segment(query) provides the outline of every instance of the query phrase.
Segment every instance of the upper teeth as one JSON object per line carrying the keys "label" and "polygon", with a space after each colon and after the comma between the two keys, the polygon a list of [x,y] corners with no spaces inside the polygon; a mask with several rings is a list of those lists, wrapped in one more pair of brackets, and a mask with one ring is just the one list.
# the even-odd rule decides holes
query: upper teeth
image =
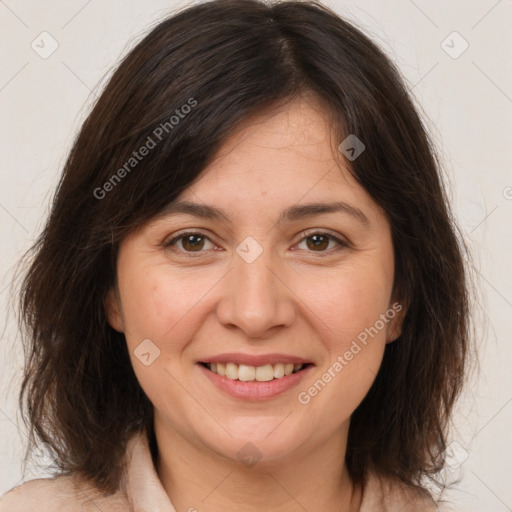
{"label": "upper teeth", "polygon": [[233,380],[248,381],[272,381],[270,380],[281,378],[301,369],[304,365],[300,364],[286,363],[278,363],[273,365],[269,364],[257,367],[243,364],[239,365],[232,363],[210,363],[206,366],[213,372]]}

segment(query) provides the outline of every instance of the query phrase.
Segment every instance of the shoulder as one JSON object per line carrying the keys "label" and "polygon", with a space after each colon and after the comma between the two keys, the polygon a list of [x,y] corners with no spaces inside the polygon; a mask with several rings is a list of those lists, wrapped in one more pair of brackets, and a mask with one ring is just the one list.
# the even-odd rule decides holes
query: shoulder
{"label": "shoulder", "polygon": [[37,509],[45,512],[51,510],[56,512],[64,509],[65,503],[70,504],[75,502],[73,488],[70,477],[63,476],[52,478],[44,478],[28,481],[15,487],[3,495],[0,499],[0,512],[27,512],[35,509],[37,504]]}
{"label": "shoulder", "polygon": [[73,476],[62,475],[51,478],[42,478],[28,481],[13,488],[0,497],[0,512],[31,512],[35,509],[39,512],[67,512],[71,510],[78,512],[96,512],[107,504],[109,512],[126,511],[128,507],[126,500],[120,492],[110,496],[105,496],[89,484]]}
{"label": "shoulder", "polygon": [[402,512],[437,512],[439,509],[436,503],[427,491],[418,490],[407,486],[397,481],[379,476],[372,472],[367,478],[364,488],[362,501],[360,512],[393,512],[399,510]]}

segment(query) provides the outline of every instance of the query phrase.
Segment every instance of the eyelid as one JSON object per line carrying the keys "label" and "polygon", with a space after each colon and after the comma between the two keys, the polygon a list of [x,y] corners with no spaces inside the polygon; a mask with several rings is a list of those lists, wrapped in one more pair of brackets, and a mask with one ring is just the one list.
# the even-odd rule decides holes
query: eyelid
{"label": "eyelid", "polygon": [[[174,243],[188,235],[199,235],[203,237],[209,241],[217,247],[218,245],[213,241],[211,236],[203,232],[202,232],[200,228],[188,228],[190,229],[185,229],[172,234],[170,237],[166,237],[162,243],[162,246],[165,248],[169,247]],[[196,251],[199,253],[205,251]],[[189,253],[193,253],[190,250]]]}
{"label": "eyelid", "polygon": [[311,236],[316,235],[326,235],[343,247],[350,248],[352,245],[350,241],[345,237],[342,236],[327,229],[317,228],[312,228],[302,232],[301,238],[297,241],[296,245],[301,242],[305,239]]}

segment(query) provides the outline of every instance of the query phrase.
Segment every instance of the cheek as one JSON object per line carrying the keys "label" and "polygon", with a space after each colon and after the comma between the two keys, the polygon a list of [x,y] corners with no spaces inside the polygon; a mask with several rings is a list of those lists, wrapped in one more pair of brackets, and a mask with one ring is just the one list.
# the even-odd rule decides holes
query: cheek
{"label": "cheek", "polygon": [[[134,274],[127,272],[123,274],[121,294],[125,324],[125,336],[133,368],[138,381],[154,405],[163,410],[168,407],[169,396],[182,396],[182,389],[179,383],[184,376],[182,361],[182,355],[201,324],[200,315],[204,313],[204,308],[208,303],[208,293],[219,279],[210,273],[182,273],[172,272],[168,265],[159,265],[140,267]],[[142,353],[149,353],[151,363],[147,365],[138,356]],[[143,352],[139,349],[144,339],[145,348]]]}
{"label": "cheek", "polygon": [[387,323],[380,318],[388,310],[393,281],[393,275],[389,265],[368,262],[364,265],[348,265],[334,269],[327,278],[301,280],[301,293],[310,311],[309,317],[324,346],[326,353],[318,373],[299,397],[300,402],[310,408],[310,412],[325,417],[325,429],[334,429],[349,417],[361,402],[371,386],[379,370],[385,347]]}
{"label": "cheek", "polygon": [[[319,332],[330,350],[344,350],[347,345],[361,333],[372,327],[382,314],[388,309],[392,289],[393,273],[377,267],[351,265],[334,269],[331,273],[311,275],[297,282],[297,294],[314,314],[308,316],[314,321]],[[380,330],[385,338],[385,330],[379,322]]]}
{"label": "cheek", "polygon": [[123,298],[123,309],[126,322],[127,337],[133,341],[139,338],[151,338],[161,342],[183,337],[183,330],[199,312],[201,304],[218,281],[218,277],[211,272],[182,272],[178,275],[165,265],[160,265],[152,268],[147,268],[129,280],[125,281],[125,288]]}

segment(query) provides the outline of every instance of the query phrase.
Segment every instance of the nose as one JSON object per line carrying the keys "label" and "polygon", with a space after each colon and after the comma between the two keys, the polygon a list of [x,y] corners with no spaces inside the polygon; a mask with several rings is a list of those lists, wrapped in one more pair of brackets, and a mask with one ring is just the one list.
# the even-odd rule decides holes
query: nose
{"label": "nose", "polygon": [[217,308],[217,317],[222,325],[231,329],[237,328],[243,331],[248,338],[264,338],[275,334],[277,328],[281,328],[291,325],[295,319],[296,311],[293,299],[293,293],[286,283],[282,264],[273,261],[269,250],[265,250],[256,260],[249,263],[237,255],[234,256],[233,267],[223,282],[222,295]]}

